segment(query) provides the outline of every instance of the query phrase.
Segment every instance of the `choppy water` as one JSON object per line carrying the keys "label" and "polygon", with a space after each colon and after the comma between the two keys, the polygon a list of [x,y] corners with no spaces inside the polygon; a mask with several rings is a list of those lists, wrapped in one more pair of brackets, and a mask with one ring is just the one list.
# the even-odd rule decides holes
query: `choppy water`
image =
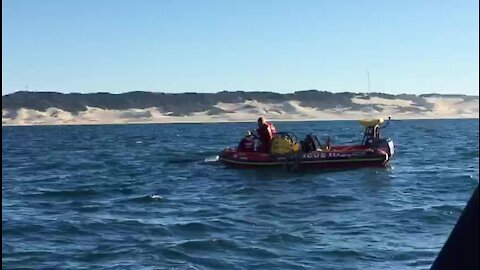
{"label": "choppy water", "polygon": [[[449,234],[479,179],[478,120],[441,120],[395,121],[383,132],[395,140],[396,152],[391,168],[307,174],[265,170],[235,170],[204,162],[205,158],[214,154],[225,146],[234,145],[246,129],[255,127],[248,124],[201,124],[37,127],[2,127],[2,264],[4,268],[170,269],[428,269]],[[356,122],[276,123],[277,129],[295,131],[301,135],[311,131],[319,135],[333,134],[335,143],[358,142],[361,138],[361,128]]]}

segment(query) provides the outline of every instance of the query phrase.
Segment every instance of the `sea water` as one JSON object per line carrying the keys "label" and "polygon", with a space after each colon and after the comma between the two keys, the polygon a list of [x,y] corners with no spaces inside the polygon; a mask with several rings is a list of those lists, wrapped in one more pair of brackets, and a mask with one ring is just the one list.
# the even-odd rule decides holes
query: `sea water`
{"label": "sea water", "polygon": [[[281,170],[242,170],[227,168],[211,159],[224,147],[236,145],[246,130],[255,128],[255,123],[73,126],[2,127],[2,264],[3,268],[62,269],[412,269],[428,269],[446,240],[468,199],[478,184],[479,174],[479,119],[469,120],[428,120],[394,121],[381,132],[394,140],[396,151],[389,168],[371,168],[333,172],[292,172]],[[332,144],[360,143],[363,129],[356,121],[327,121],[322,122],[275,122],[278,131],[294,131],[301,140],[310,131],[320,138],[331,136]]]}

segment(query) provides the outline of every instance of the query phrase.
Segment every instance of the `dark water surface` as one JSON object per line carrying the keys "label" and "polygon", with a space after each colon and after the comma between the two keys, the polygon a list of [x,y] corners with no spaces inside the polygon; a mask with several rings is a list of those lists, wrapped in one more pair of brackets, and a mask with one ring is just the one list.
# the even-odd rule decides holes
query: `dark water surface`
{"label": "dark water surface", "polygon": [[[154,269],[428,269],[449,234],[479,179],[479,162],[478,120],[437,120],[393,121],[383,134],[394,139],[397,151],[390,168],[321,173],[293,173],[280,170],[236,170],[204,162],[206,157],[214,155],[225,146],[235,145],[246,129],[253,128],[253,124],[188,124],[36,127],[2,127],[2,264],[4,268]],[[303,135],[310,131],[322,136],[329,134],[333,136],[333,143],[360,142],[363,130],[355,121],[331,122],[277,122],[277,129],[294,131]]]}

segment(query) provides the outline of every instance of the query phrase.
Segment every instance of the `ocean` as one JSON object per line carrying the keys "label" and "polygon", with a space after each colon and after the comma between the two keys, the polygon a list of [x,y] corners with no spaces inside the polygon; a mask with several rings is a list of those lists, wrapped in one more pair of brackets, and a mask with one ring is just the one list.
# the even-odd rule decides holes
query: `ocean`
{"label": "ocean", "polygon": [[[479,181],[479,119],[467,120],[413,120],[393,121],[382,133],[394,140],[396,152],[389,167],[330,172],[291,172],[283,170],[243,170],[228,168],[205,159],[215,155],[226,146],[236,145],[246,130],[255,128],[255,123],[65,126],[2,127],[2,266],[6,269],[308,269],[428,269],[444,243]],[[273,122],[279,131],[294,131],[300,139],[311,131],[322,138],[330,134],[333,144],[358,143],[362,138],[362,127],[355,121],[321,121],[317,122]]]}

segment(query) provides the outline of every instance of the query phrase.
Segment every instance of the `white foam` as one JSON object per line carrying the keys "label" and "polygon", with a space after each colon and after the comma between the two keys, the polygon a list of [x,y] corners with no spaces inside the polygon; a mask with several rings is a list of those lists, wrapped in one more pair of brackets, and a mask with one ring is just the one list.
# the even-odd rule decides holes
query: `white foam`
{"label": "white foam", "polygon": [[154,194],[155,195],[151,195],[150,197],[155,200],[161,200],[164,198],[162,196]]}

